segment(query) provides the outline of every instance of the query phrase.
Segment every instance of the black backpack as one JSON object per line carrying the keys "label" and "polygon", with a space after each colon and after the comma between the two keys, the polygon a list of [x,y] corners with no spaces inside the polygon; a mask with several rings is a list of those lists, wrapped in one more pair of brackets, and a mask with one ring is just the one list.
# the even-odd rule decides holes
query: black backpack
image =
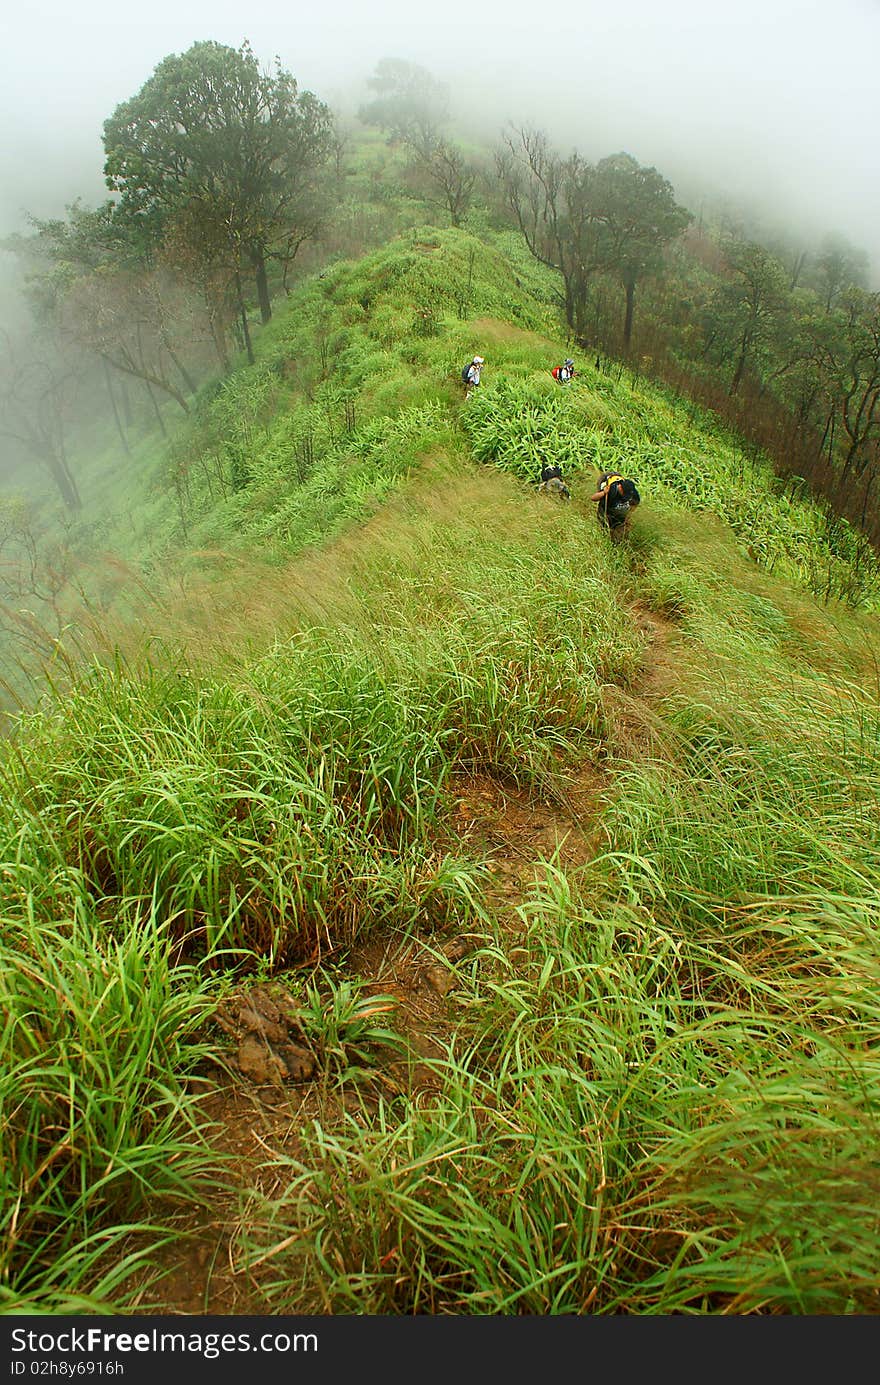
{"label": "black backpack", "polygon": [[466,384],[469,383],[469,373],[473,362],[468,362],[466,366],[462,370],[461,374],[462,382]]}

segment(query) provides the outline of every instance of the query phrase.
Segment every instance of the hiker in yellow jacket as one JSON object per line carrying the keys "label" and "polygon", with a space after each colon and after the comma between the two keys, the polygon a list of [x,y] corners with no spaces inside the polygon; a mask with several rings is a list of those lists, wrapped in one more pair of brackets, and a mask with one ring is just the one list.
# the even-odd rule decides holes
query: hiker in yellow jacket
{"label": "hiker in yellow jacket", "polygon": [[597,520],[608,528],[612,541],[619,541],[628,530],[632,512],[640,503],[640,495],[633,481],[614,472],[605,472],[599,476],[595,493],[589,497],[590,502],[597,502]]}

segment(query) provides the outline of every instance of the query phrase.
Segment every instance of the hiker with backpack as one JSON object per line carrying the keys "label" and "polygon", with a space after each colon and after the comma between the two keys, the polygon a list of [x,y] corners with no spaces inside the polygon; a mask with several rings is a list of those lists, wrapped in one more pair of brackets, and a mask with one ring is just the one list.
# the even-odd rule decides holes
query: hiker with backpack
{"label": "hiker with backpack", "polygon": [[538,488],[540,492],[553,496],[560,500],[570,500],[570,492],[563,479],[561,469],[558,464],[545,463],[542,467],[540,483]]}
{"label": "hiker with backpack", "polygon": [[553,377],[559,384],[564,385],[570,383],[576,373],[573,360],[567,357],[562,364],[554,367],[551,372]]}
{"label": "hiker with backpack", "polygon": [[462,381],[465,386],[465,399],[469,397],[472,390],[480,385],[480,380],[482,368],[485,363],[483,356],[475,355],[471,360],[462,370],[461,375]]}
{"label": "hiker with backpack", "polygon": [[595,493],[589,498],[590,502],[597,502],[597,521],[608,528],[612,541],[618,542],[629,529],[632,511],[640,504],[640,495],[634,482],[630,479],[613,472],[605,472],[599,476]]}

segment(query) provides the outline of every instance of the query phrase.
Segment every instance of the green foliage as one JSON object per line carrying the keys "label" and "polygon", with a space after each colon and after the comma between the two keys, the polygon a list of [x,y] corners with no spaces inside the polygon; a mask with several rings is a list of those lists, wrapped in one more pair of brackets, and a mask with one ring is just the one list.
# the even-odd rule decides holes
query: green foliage
{"label": "green foliage", "polygon": [[505,257],[462,232],[428,228],[357,263],[339,263],[322,278],[307,281],[261,335],[257,364],[241,366],[200,399],[192,420],[178,430],[159,467],[137,497],[125,494],[125,519],[113,520],[121,544],[131,546],[131,509],[136,511],[140,553],[149,555],[150,568],[181,551],[222,545],[254,548],[275,559],[336,534],[342,525],[370,511],[398,486],[424,456],[453,445],[447,404],[458,397],[450,385],[460,369],[459,358],[473,353],[473,328],[457,314],[464,296],[474,314],[503,317],[510,312],[529,330],[548,324],[548,306],[518,283]]}
{"label": "green foliage", "polygon": [[717,286],[711,310],[719,343],[730,355],[735,364],[730,386],[731,393],[736,393],[746,367],[765,357],[769,350],[769,342],[778,318],[786,309],[786,289],[784,272],[781,265],[761,246],[748,242],[733,242],[727,250],[732,275]]}
{"label": "green foliage", "polygon": [[[459,971],[464,1016],[455,1042],[433,1066],[440,1093],[402,1110],[381,1108],[370,1128],[312,1129],[297,1157],[278,1155],[278,1195],[250,1199],[242,1209],[239,1253],[244,1264],[272,1255],[273,1269],[263,1288],[267,1310],[288,1313],[318,1306],[332,1312],[514,1314],[778,1312],[868,1312],[877,1288],[876,1170],[871,1155],[880,1069],[862,1038],[877,1022],[875,963],[864,949],[866,909],[793,910],[776,926],[757,908],[696,939],[672,930],[641,907],[582,893],[549,863],[519,910],[526,931],[525,958],[515,970],[499,945],[485,949],[470,972]],[[810,987],[790,983],[802,971],[811,975]],[[784,940],[777,954],[766,946],[775,937]]]}
{"label": "green foliage", "polygon": [[559,298],[568,328],[582,341],[590,340],[590,293],[594,276],[603,271],[625,287],[628,299],[623,341],[628,345],[631,331],[633,294],[637,282],[660,267],[664,248],[678,237],[693,217],[675,202],[673,187],[656,169],[641,166],[632,156],[621,152],[591,164],[576,152],[565,157],[552,150],[543,132],[521,128],[505,137],[506,149],[498,164],[504,197],[531,253],[541,262],[557,269],[562,282]]}
{"label": "green foliage", "polygon": [[393,57],[384,57],[377,63],[374,73],[367,81],[368,88],[375,94],[371,100],[363,104],[358,114],[365,123],[378,126],[387,132],[391,139],[422,142],[429,138],[448,116],[448,90],[430,72],[417,64]]}
{"label": "green foliage", "polygon": [[121,104],[104,124],[105,171],[108,187],[120,194],[119,217],[143,228],[158,242],[175,224],[199,257],[233,275],[243,267],[255,268],[264,320],[269,317],[264,258],[272,248],[292,244],[310,233],[315,216],[316,174],[330,154],[331,120],[329,109],[310,92],[300,92],[293,76],[277,62],[274,74],[262,73],[247,41],[237,50],[212,41],[193,44],[185,53],[166,56],[136,96]]}
{"label": "green foliage", "polygon": [[[878,800],[880,753],[872,618],[836,605],[877,607],[878,569],[851,529],[776,488],[769,469],[716,423],[614,364],[579,360],[576,384],[562,392],[548,374],[560,349],[547,275],[460,231],[425,228],[302,284],[259,339],[256,364],[229,373],[158,456],[143,454],[139,549],[149,562],[158,628],[163,573],[199,544],[275,559],[275,570],[222,589],[230,646],[172,637],[147,659],[88,667],[20,720],[3,756],[0,1097],[10,1148],[1,1225],[8,1312],[125,1309],[131,1281],[157,1246],[156,1208],[200,1196],[200,1175],[215,1176],[194,1086],[212,994],[205,978],[337,957],[372,933],[424,940],[440,928],[482,929],[487,945],[458,966],[449,1043],[420,1094],[299,1131],[296,1155],[271,1156],[279,1179],[244,1205],[233,1252],[262,1287],[267,1312],[663,1313],[872,1311],[878,1284],[876,1189]],[[556,804],[581,769],[582,868],[541,860],[524,898],[492,888],[480,849],[468,855],[451,826],[457,776],[476,773]],[[389,1001],[352,977],[320,973],[302,991],[301,1023],[332,1084],[351,1085],[405,1054]],[[629,544],[612,550],[582,502],[596,470],[632,474],[645,497]],[[525,483],[551,457],[576,479],[567,509],[540,504]],[[457,371],[474,349],[488,357],[484,384],[463,404]]]}
{"label": "green foliage", "polygon": [[18,908],[0,921],[0,987],[4,1024],[0,1042],[0,1118],[5,1154],[0,1171],[0,1312],[69,1312],[71,1297],[88,1286],[91,1306],[108,1297],[122,1302],[130,1277],[147,1266],[156,1247],[172,1235],[156,1216],[156,1206],[194,1201],[217,1174],[220,1161],[207,1144],[207,1122],[193,1080],[207,1049],[195,1036],[210,1006],[204,984],[189,966],[172,968],[168,929],[153,899],[141,909],[121,906],[112,933],[99,918],[85,892],[74,887],[71,911],[65,916],[64,894],[28,893],[28,871],[23,870]]}
{"label": "green foliage", "polygon": [[620,369],[610,374],[581,363],[576,385],[562,392],[549,378],[508,378],[482,390],[470,402],[461,422],[476,457],[534,482],[544,461],[555,460],[571,475],[612,470],[634,478],[644,496],[682,512],[709,512],[722,518],[743,541],[752,559],[765,569],[794,577],[820,598],[875,610],[880,602],[880,564],[869,544],[846,522],[785,491],[763,456],[749,453],[708,415],[697,425],[680,406],[671,406],[664,394]]}
{"label": "green foliage", "polygon": [[603,423],[601,405],[595,410],[585,409],[582,398],[561,390],[549,376],[545,381],[522,383],[503,380],[470,401],[463,425],[476,458],[484,462],[492,462],[526,480],[536,481],[544,463],[558,462],[566,473],[584,472],[589,466],[599,444],[598,431],[588,425],[588,410]]}
{"label": "green foliage", "polygon": [[[581,538],[575,531],[561,548],[550,515],[527,542],[544,564],[552,561],[564,585],[537,608],[522,577],[522,542],[482,540],[481,581],[472,581],[469,559],[486,521],[446,537],[444,520],[428,521],[410,562],[380,565],[371,577],[365,627],[306,628],[228,675],[200,677],[183,666],[93,669],[52,719],[39,714],[20,728],[30,747],[28,770],[15,758],[8,765],[10,792],[0,816],[0,850],[23,865],[13,896],[21,909],[77,897],[82,887],[99,899],[161,900],[176,933],[212,950],[224,945],[281,959],[307,956],[323,940],[336,947],[381,924],[441,921],[473,899],[474,882],[447,851],[431,851],[448,776],[455,766],[490,766],[524,782],[541,782],[558,754],[601,721],[599,689],[604,676],[632,674],[640,645],[597,576],[580,572]],[[422,575],[420,554],[429,550],[435,559],[430,579]]]}
{"label": "green foliage", "polygon": [[315,982],[307,986],[303,1003],[297,1011],[297,1019],[307,1039],[317,1053],[325,1071],[334,1073],[338,1081],[344,1082],[375,1067],[378,1054],[406,1052],[406,1042],[389,1024],[386,1018],[399,1007],[393,996],[372,993],[363,995],[364,981],[342,979],[325,994]]}
{"label": "green foliage", "polygon": [[[876,935],[880,892],[880,722],[876,690],[827,673],[827,661],[848,656],[848,639],[827,622],[824,641],[795,642],[793,620],[811,614],[807,598],[788,611],[740,585],[749,568],[728,563],[723,581],[693,558],[680,579],[689,588],[688,645],[677,646],[679,680],[652,710],[655,754],[634,752],[626,725],[609,709],[606,766],[613,772],[597,818],[605,842],[581,873],[537,862],[534,886],[518,908],[522,930],[513,953],[508,928],[457,970],[457,1029],[445,1053],[433,1062],[434,1094],[333,1131],[314,1126],[294,1158],[278,1156],[279,1194],[244,1201],[238,1249],[242,1264],[273,1259],[262,1291],[267,1310],[385,1313],[870,1313],[878,1290],[875,1131],[880,1070],[874,1057],[878,1027]],[[676,575],[678,557],[647,550],[646,586]],[[702,551],[719,559],[718,535],[704,538]]]}

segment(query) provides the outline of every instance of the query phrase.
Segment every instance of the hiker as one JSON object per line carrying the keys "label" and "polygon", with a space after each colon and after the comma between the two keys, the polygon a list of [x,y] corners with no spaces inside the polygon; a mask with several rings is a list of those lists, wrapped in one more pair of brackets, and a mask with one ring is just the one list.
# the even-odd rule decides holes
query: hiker
{"label": "hiker", "polygon": [[572,359],[566,358],[562,365],[558,365],[553,368],[551,372],[554,379],[560,384],[564,385],[570,383],[575,374],[574,363]]}
{"label": "hiker", "polygon": [[607,526],[613,541],[618,542],[629,529],[632,511],[640,504],[640,495],[633,481],[613,472],[605,472],[599,476],[595,493],[589,497],[590,502],[597,502],[597,518],[599,523]]}
{"label": "hiker", "polygon": [[552,495],[561,500],[570,500],[570,492],[563,479],[561,469],[557,464],[546,463],[542,466],[540,483],[538,488],[542,493]]}
{"label": "hiker", "polygon": [[469,363],[462,369],[462,380],[466,388],[465,399],[469,397],[472,390],[480,385],[481,370],[485,362],[483,357],[475,355]]}

